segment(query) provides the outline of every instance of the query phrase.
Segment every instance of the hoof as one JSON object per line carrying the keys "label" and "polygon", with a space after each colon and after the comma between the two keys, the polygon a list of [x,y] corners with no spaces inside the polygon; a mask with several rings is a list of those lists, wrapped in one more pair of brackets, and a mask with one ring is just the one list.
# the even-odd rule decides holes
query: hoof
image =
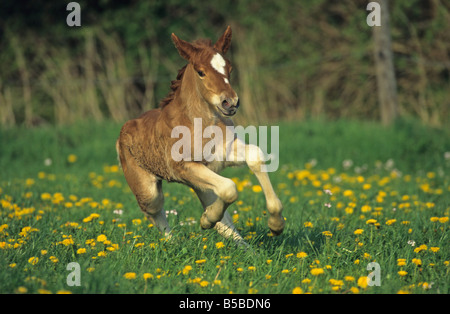
{"label": "hoof", "polygon": [[271,230],[273,236],[277,236],[281,235],[284,229],[285,225],[285,221],[283,217],[282,216],[276,217],[271,216],[268,221],[268,225],[270,230]]}
{"label": "hoof", "polygon": [[209,221],[206,215],[206,213],[203,213],[200,220],[200,224],[202,229],[208,229],[215,228],[213,227],[217,224]]}
{"label": "hoof", "polygon": [[272,234],[272,236],[278,236],[282,234],[283,233],[283,229],[276,231],[269,228]]}

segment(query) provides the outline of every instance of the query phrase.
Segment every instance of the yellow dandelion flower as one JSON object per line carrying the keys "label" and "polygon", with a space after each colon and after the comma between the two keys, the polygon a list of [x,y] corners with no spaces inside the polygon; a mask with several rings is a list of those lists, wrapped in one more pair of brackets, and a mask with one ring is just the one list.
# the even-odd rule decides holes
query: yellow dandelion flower
{"label": "yellow dandelion flower", "polygon": [[51,200],[52,197],[50,193],[42,193],[41,195],[41,199],[44,200]]}
{"label": "yellow dandelion flower", "polygon": [[357,283],[358,286],[364,289],[366,289],[368,285],[368,278],[366,276],[362,276],[358,278]]}
{"label": "yellow dandelion flower", "polygon": [[217,242],[215,245],[217,249],[220,249],[226,246],[224,244],[223,242]]}
{"label": "yellow dandelion flower", "polygon": [[362,229],[356,229],[354,232],[355,235],[360,235],[365,231]]}
{"label": "yellow dandelion flower", "polygon": [[320,275],[324,273],[324,269],[322,268],[314,268],[313,269],[312,268],[310,272],[313,276],[317,276]]}
{"label": "yellow dandelion flower", "polygon": [[107,250],[112,251],[118,250],[119,249],[119,245],[117,244],[112,243],[110,247],[107,247]]}
{"label": "yellow dandelion flower", "polygon": [[143,275],[143,279],[145,280],[154,278],[154,276],[150,273],[144,273]]}
{"label": "yellow dandelion flower", "polygon": [[303,292],[303,290],[299,287],[295,287],[292,292],[292,294],[302,294]]}
{"label": "yellow dandelion flower", "polygon": [[259,185],[253,185],[252,187],[252,191],[256,193],[260,193],[262,191],[262,187]]}
{"label": "yellow dandelion flower", "polygon": [[100,234],[97,238],[97,242],[105,242],[107,239],[106,235],[102,234]]}
{"label": "yellow dandelion flower", "polygon": [[421,251],[425,251],[427,250],[427,246],[424,244],[414,249],[415,254],[416,253],[420,253]]}
{"label": "yellow dandelion flower", "polygon": [[142,221],[141,219],[133,219],[132,222],[133,225],[141,225]]}
{"label": "yellow dandelion flower", "polygon": [[77,160],[77,156],[73,154],[70,154],[67,158],[68,162],[71,163],[75,163]]}
{"label": "yellow dandelion flower", "polygon": [[308,254],[304,252],[300,252],[296,254],[297,258],[305,258],[309,255]]}
{"label": "yellow dandelion flower", "polygon": [[4,232],[2,231],[8,228],[8,224],[4,224],[0,226],[0,232]]}
{"label": "yellow dandelion flower", "polygon": [[353,196],[353,191],[351,190],[345,190],[343,193],[343,194],[345,197],[349,197]]}
{"label": "yellow dandelion flower", "polygon": [[73,245],[74,243],[73,239],[70,237],[71,238],[67,238],[60,242],[59,243],[63,244],[65,246]]}
{"label": "yellow dandelion flower", "polygon": [[73,203],[71,202],[65,202],[64,205],[65,208],[72,208],[73,207]]}
{"label": "yellow dandelion flower", "polygon": [[346,214],[352,214],[354,210],[353,209],[352,207],[346,207],[345,210]]}
{"label": "yellow dandelion flower", "polygon": [[430,249],[433,253],[437,253],[440,249],[439,247],[430,247]]}
{"label": "yellow dandelion flower", "polygon": [[336,286],[340,287],[344,285],[344,281],[343,280],[331,279],[330,278],[329,282],[332,286]]}
{"label": "yellow dandelion flower", "polygon": [[397,259],[397,265],[400,266],[405,266],[406,264],[406,259],[403,259],[399,258],[401,259]]}
{"label": "yellow dandelion flower", "polygon": [[199,259],[201,260],[196,260],[195,263],[199,265],[204,264],[206,261],[206,259]]}
{"label": "yellow dandelion flower", "polygon": [[422,264],[422,263],[421,259],[414,258],[410,261],[413,261],[411,262],[417,265],[417,266],[421,266]]}
{"label": "yellow dandelion flower", "polygon": [[126,273],[122,276],[126,279],[135,279],[136,277],[136,273],[132,272],[128,272]]}
{"label": "yellow dandelion flower", "polygon": [[187,275],[192,269],[192,266],[188,265],[187,265],[183,268],[182,273],[183,275]]}
{"label": "yellow dandelion flower", "polygon": [[395,223],[396,221],[396,219],[391,219],[387,221],[386,220],[386,225],[390,226],[391,225]]}
{"label": "yellow dandelion flower", "polygon": [[49,259],[54,263],[58,263],[59,261],[59,259],[54,256],[50,256]]}
{"label": "yellow dandelion flower", "polygon": [[38,257],[32,257],[28,259],[28,263],[30,263],[32,265],[36,265],[38,263],[39,259]]}
{"label": "yellow dandelion flower", "polygon": [[397,273],[402,277],[406,276],[408,273],[405,271],[402,270]]}

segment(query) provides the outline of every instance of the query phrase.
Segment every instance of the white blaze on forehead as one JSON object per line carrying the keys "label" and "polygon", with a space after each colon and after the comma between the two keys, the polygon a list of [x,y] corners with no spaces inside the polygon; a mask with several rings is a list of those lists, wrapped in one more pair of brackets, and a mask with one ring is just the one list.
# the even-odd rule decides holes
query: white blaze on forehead
{"label": "white blaze on forehead", "polygon": [[226,63],[223,57],[218,53],[216,53],[211,60],[211,62],[210,62],[213,68],[218,72],[223,75],[225,75],[225,68],[224,68]]}
{"label": "white blaze on forehead", "polygon": [[228,84],[229,84],[229,82],[227,78],[224,78],[225,83]]}

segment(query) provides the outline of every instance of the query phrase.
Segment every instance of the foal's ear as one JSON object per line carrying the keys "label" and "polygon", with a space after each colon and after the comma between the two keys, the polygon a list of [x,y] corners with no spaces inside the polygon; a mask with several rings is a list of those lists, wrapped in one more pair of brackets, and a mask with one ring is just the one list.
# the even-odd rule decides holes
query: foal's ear
{"label": "foal's ear", "polygon": [[188,61],[191,61],[192,56],[193,56],[197,49],[191,44],[179,38],[173,33],[172,32],[171,37],[173,42],[179,53],[181,57]]}
{"label": "foal's ear", "polygon": [[215,43],[214,48],[220,51],[224,54],[227,52],[231,44],[232,34],[231,28],[229,25],[223,35],[219,38],[217,42]]}

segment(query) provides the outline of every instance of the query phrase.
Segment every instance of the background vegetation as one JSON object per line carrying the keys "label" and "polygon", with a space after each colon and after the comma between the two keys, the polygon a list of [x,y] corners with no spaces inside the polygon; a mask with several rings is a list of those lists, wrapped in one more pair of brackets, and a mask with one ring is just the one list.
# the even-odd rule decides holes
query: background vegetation
{"label": "background vegetation", "polygon": [[[93,1],[80,0],[82,26],[72,28],[66,25],[66,1],[24,1],[19,4],[15,1],[5,0],[0,3],[0,61],[2,65],[0,76],[0,124],[4,126],[52,123],[62,124],[90,118],[98,121],[108,118],[121,122],[156,106],[169,90],[170,80],[174,79],[179,68],[185,64],[169,39],[172,32],[187,40],[203,37],[216,39],[229,24],[233,27],[233,42],[230,57],[235,66],[232,82],[242,100],[241,122],[264,122],[282,119],[303,119],[311,117],[379,119],[373,55],[372,30],[366,23],[366,0],[322,1],[178,1]],[[403,116],[414,116],[427,123],[441,126],[449,122],[450,46],[450,3],[438,0],[390,1],[394,62],[398,87],[399,112]]]}

